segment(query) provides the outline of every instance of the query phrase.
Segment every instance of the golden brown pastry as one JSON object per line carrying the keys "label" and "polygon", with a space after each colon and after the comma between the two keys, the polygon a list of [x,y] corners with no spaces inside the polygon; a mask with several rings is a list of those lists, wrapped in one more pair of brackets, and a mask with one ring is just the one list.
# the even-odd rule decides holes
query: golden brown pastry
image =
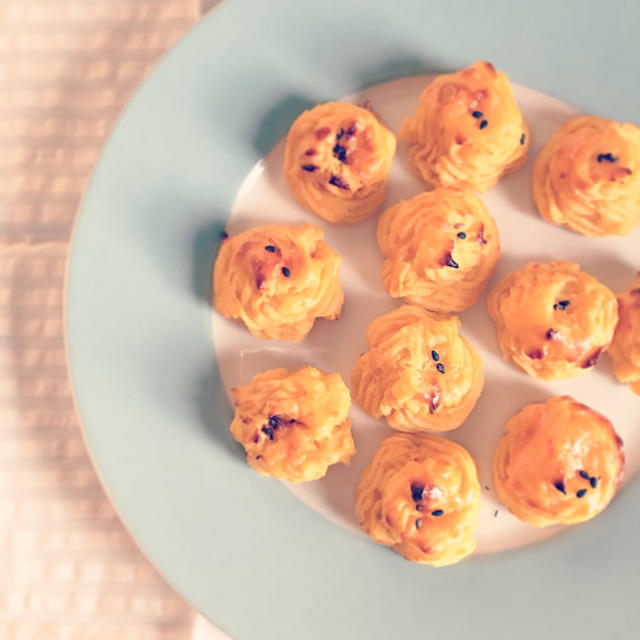
{"label": "golden brown pastry", "polygon": [[608,288],[589,275],[581,271],[578,264],[558,261],[550,263],[530,263],[503,278],[490,293],[487,303],[490,314],[497,326],[499,343],[505,360],[511,360],[533,377],[548,381],[580,376],[588,372],[611,343],[618,316],[615,296]]}
{"label": "golden brown pastry", "polygon": [[480,199],[473,192],[439,188],[433,191],[423,193],[407,201],[402,201],[385,211],[379,221],[377,231],[378,244],[385,258],[382,269],[383,286],[392,297],[398,297],[431,310],[453,312],[463,311],[474,303],[483,291],[496,266],[500,251],[499,235],[495,222]]}
{"label": "golden brown pastry", "polygon": [[609,503],[619,486],[624,465],[623,443],[610,422],[605,417],[568,396],[560,396],[541,403],[527,405],[507,422],[505,433],[496,450],[493,466],[494,483],[499,496],[513,514],[526,523],[536,526],[545,526],[553,524],[573,524],[585,521],[600,513]]}
{"label": "golden brown pastry", "polygon": [[327,374],[308,365],[292,372],[282,368],[270,370],[255,376],[248,386],[234,388],[235,416],[230,428],[235,439],[243,445],[249,465],[261,474],[288,480],[294,483],[318,479],[326,474],[328,466],[338,463],[348,464],[355,451],[351,430],[351,420],[346,416],[351,403],[349,391],[339,374]]}
{"label": "golden brown pastry", "polygon": [[541,216],[546,220],[573,230],[586,236],[625,235],[640,223],[640,127],[630,123],[622,123],[593,116],[581,116],[569,120],[556,131],[537,157],[532,176],[532,194]]}
{"label": "golden brown pastry", "polygon": [[461,323],[456,316],[441,315],[415,306],[406,305],[375,319],[365,332],[369,350],[359,358],[354,367],[351,379],[354,400],[369,414],[377,418],[384,416],[390,427],[407,432],[452,430],[461,425],[473,408],[482,390],[484,380],[482,360],[470,342],[457,334]]}
{"label": "golden brown pastry", "polygon": [[354,223],[365,219],[377,210],[384,200],[386,194],[387,178],[395,152],[396,142],[395,135],[385,127],[370,110],[349,103],[332,102],[322,104],[302,113],[293,124],[287,136],[285,152],[284,174],[294,196],[308,210],[331,222],[340,223]]}
{"label": "golden brown pastry", "polygon": [[335,319],[339,317],[344,298],[338,275],[341,257],[323,241],[323,231],[311,223],[299,227],[274,224],[248,230],[224,241],[215,264],[214,273],[214,288],[215,308],[226,317],[242,320],[252,334],[263,339],[275,339],[299,342],[310,332],[316,318]]}
{"label": "golden brown pastry", "polygon": [[609,354],[612,359],[616,376],[621,382],[630,384],[631,390],[640,395],[640,273],[635,281],[627,291],[617,297],[619,318],[613,339],[609,349]]}
{"label": "golden brown pastry", "polygon": [[416,112],[403,123],[398,137],[410,143],[409,158],[412,169],[428,188],[447,186],[484,192],[496,184],[503,175],[514,171],[524,164],[530,144],[529,128],[515,102],[507,76],[497,71],[489,62],[479,61],[469,67],[455,73],[437,76],[423,92]]}
{"label": "golden brown pastry", "polygon": [[356,514],[362,527],[377,542],[391,547],[410,561],[437,566],[453,564],[471,553],[476,547],[474,536],[477,527],[480,508],[480,489],[475,462],[466,450],[459,445],[441,437],[423,434],[396,434],[384,440],[361,477],[356,493]]}

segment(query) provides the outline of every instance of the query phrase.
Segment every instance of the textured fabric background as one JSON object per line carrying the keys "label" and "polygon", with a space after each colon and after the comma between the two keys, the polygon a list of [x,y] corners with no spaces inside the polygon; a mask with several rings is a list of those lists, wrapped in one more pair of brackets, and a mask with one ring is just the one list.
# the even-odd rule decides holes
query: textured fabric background
{"label": "textured fabric background", "polygon": [[[201,9],[199,0],[0,0],[0,639],[154,640],[219,637],[158,575],[131,540],[103,492],[86,453],[75,413],[65,363],[63,336],[63,281],[72,223],[85,185],[111,126],[138,84],[154,63],[199,17]],[[203,9],[209,9],[216,1],[203,0]]]}

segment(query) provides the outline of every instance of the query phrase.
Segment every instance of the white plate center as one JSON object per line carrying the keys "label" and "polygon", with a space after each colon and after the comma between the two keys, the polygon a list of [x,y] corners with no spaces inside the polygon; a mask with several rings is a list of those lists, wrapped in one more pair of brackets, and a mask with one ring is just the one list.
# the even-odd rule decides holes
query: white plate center
{"label": "white plate center", "polygon": [[[337,322],[319,321],[301,344],[258,340],[240,324],[224,319],[214,311],[213,336],[224,385],[230,399],[230,388],[247,384],[256,373],[283,366],[292,369],[308,363],[328,372],[339,372],[348,386],[354,361],[366,350],[365,331],[370,321],[403,303],[385,294],[380,279],[382,260],[375,234],[378,215],[356,226],[333,225],[305,211],[291,196],[282,172],[284,142],[280,142],[250,173],[239,192],[226,229],[232,236],[253,226],[271,223],[301,224],[312,222],[325,230],[325,239],[342,257],[341,279],[346,296],[341,319]],[[593,371],[580,379],[551,383],[537,382],[500,358],[494,325],[486,310],[486,292],[475,306],[461,315],[463,335],[470,339],[483,358],[486,378],[484,391],[469,419],[460,428],[443,435],[465,446],[478,462],[483,502],[477,537],[477,553],[490,552],[525,545],[556,533],[561,527],[534,528],[513,517],[495,495],[491,471],[493,453],[509,417],[526,404],[562,394],[569,394],[609,417],[624,441],[627,461],[625,479],[629,479],[640,464],[640,398],[615,379],[608,356],[604,355]],[[503,276],[531,260],[544,261],[559,259],[579,262],[585,270],[617,292],[627,288],[639,267],[633,248],[640,245],[640,228],[625,238],[588,239],[544,222],[537,214],[530,195],[530,179],[533,160],[556,128],[578,112],[568,105],[531,89],[513,86],[516,99],[532,130],[532,145],[526,166],[507,178],[481,197],[500,228],[502,256],[487,291]],[[337,524],[363,536],[354,514],[354,491],[361,474],[383,438],[394,433],[383,420],[372,419],[355,405],[350,410],[357,453],[349,466],[334,465],[320,481],[287,486],[302,501]],[[431,78],[426,76],[398,80],[376,86],[346,99],[359,104],[367,99],[395,133],[404,118],[414,112],[420,94]],[[390,176],[386,207],[424,191],[422,185],[409,171],[406,145],[400,142]],[[606,511],[597,517],[607,518]]]}

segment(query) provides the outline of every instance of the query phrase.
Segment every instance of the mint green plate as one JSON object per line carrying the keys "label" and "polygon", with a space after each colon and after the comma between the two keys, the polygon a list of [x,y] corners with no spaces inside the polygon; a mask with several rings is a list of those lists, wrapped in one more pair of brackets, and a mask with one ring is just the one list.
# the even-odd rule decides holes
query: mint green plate
{"label": "mint green plate", "polygon": [[270,150],[305,106],[401,76],[455,70],[483,57],[508,73],[512,80],[570,102],[583,111],[637,122],[640,99],[640,5],[631,0],[616,3],[398,0],[378,2],[328,0],[318,4],[292,0],[226,0],[165,58],[134,98],[111,137],[91,183],[76,225],[68,277],[67,306],[68,352],[78,409],[94,462],[115,505],[134,537],[167,579],[209,618],[235,639],[516,638],[633,638],[640,627],[640,544],[640,487],[635,479],[624,488],[603,516],[545,541],[513,551],[476,556],[445,570],[413,565],[393,553],[325,520],[279,484],[251,473],[227,430],[232,413],[221,384],[211,337],[210,272],[219,237],[240,184],[256,161]]}

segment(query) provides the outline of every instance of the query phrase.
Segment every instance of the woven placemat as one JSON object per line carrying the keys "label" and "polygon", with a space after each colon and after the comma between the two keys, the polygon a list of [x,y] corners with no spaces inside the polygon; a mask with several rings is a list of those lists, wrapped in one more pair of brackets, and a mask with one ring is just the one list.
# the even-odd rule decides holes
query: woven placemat
{"label": "woven placemat", "polygon": [[201,16],[199,0],[0,0],[0,639],[181,640],[207,634],[206,626],[149,564],[125,530],[101,488],[85,450],[73,404],[65,360],[63,336],[63,281],[72,225],[83,190],[111,126],[133,92],[155,61]]}

